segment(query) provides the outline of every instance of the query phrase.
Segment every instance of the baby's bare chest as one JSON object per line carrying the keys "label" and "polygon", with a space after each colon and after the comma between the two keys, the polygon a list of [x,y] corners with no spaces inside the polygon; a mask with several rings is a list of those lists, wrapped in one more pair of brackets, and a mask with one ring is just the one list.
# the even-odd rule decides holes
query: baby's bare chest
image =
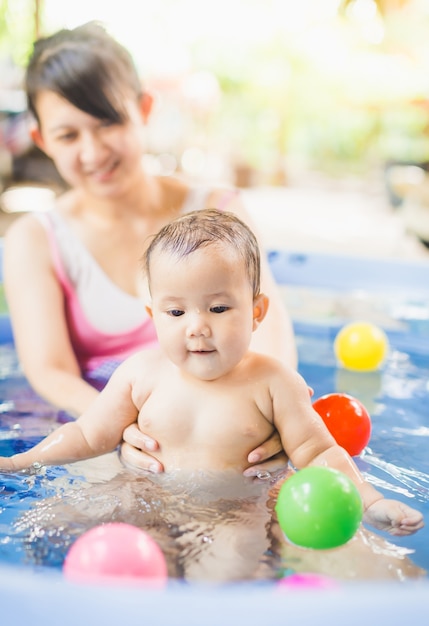
{"label": "baby's bare chest", "polygon": [[169,446],[229,447],[231,443],[243,450],[258,444],[266,439],[273,429],[270,417],[263,412],[259,403],[253,394],[226,388],[221,389],[208,385],[200,389],[186,390],[171,389],[167,390],[154,390],[140,410],[139,425],[142,431]]}

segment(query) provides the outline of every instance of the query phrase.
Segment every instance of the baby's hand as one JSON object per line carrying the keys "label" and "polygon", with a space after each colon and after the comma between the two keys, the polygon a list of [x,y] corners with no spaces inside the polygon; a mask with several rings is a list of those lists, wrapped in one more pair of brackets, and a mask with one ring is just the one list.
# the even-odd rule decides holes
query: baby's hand
{"label": "baby's hand", "polygon": [[15,471],[15,467],[11,457],[0,457],[0,471],[7,472],[11,472]]}
{"label": "baby's hand", "polygon": [[385,499],[380,499],[373,503],[366,511],[364,515],[364,521],[370,524],[380,530],[386,531],[395,536],[403,536],[412,534],[416,532],[424,526],[423,516],[420,512],[412,508],[397,500]]}

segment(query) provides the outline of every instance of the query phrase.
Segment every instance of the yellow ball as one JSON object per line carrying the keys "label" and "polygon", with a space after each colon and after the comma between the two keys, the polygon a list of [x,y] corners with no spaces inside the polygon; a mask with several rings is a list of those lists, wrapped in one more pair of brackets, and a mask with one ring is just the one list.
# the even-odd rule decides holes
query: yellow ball
{"label": "yellow ball", "polygon": [[341,329],[337,335],[334,342],[334,349],[337,359],[344,368],[357,371],[371,371],[379,368],[386,356],[388,349],[388,340],[386,335],[383,330],[373,324],[364,322],[349,323]]}

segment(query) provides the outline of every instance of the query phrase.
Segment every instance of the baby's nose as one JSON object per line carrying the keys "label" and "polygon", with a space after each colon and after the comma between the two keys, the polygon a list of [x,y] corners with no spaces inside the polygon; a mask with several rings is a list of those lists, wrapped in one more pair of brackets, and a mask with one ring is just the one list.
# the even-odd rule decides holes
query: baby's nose
{"label": "baby's nose", "polygon": [[189,316],[187,330],[187,337],[201,336],[208,337],[210,334],[210,328],[204,315],[198,313],[194,313]]}

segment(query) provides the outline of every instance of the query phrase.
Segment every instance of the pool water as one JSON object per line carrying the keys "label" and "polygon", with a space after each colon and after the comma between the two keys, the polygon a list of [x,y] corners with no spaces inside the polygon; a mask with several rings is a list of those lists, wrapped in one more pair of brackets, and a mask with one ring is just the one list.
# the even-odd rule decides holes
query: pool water
{"label": "pool water", "polygon": [[[429,419],[427,409],[429,398],[429,300],[427,292],[422,289],[384,289],[381,285],[375,292],[358,289],[343,290],[296,286],[283,288],[285,302],[294,320],[299,349],[300,371],[313,388],[315,398],[327,393],[347,393],[359,399],[371,414],[372,432],[368,446],[355,461],[368,480],[387,497],[398,499],[419,510],[429,519],[429,458],[427,451],[429,440]],[[355,372],[339,367],[334,354],[333,344],[336,335],[343,325],[356,320],[363,320],[378,325],[385,330],[389,340],[389,355],[379,371],[372,372]],[[429,529],[425,528],[415,535],[401,539],[395,538],[394,543],[414,550],[412,561],[429,570]]]}
{"label": "pool water", "polygon": [[[387,496],[398,499],[420,510],[429,520],[429,462],[427,452],[429,429],[427,414],[429,399],[429,322],[426,301],[380,294],[349,293],[345,299],[332,291],[290,287],[284,290],[285,300],[295,322],[301,372],[314,391],[314,398],[333,392],[349,393],[364,403],[372,418],[372,435],[368,446],[356,461],[366,478]],[[39,472],[0,476],[0,563],[42,569],[60,569],[69,547],[79,534],[96,524],[113,519],[148,526],[156,535],[169,558],[176,560],[171,569],[178,578],[184,575],[183,558],[197,562],[213,540],[212,529],[221,521],[226,530],[224,551],[230,550],[231,532],[253,531],[252,523],[260,519],[263,526],[269,513],[266,506],[268,485],[262,487],[262,498],[249,497],[243,500],[248,516],[241,516],[242,506],[233,506],[230,499],[206,501],[192,499],[188,485],[176,496],[171,510],[154,494],[139,495],[140,483],[135,485],[126,505],[120,469],[107,476],[96,465],[88,472],[80,465],[61,468],[46,468]],[[64,420],[64,414],[47,405],[31,391],[23,377],[12,345],[1,345],[0,350],[0,454],[9,455],[30,447]],[[365,373],[351,372],[338,367],[333,350],[333,340],[340,327],[355,316],[381,324],[388,334],[390,345],[388,357],[380,371]],[[408,558],[425,578],[429,569],[429,527],[410,537],[398,538],[377,531],[374,536],[388,541],[387,548],[374,543],[371,551],[394,554],[394,564],[385,567],[395,569],[396,559]],[[274,542],[266,547],[261,541],[260,566],[252,578],[272,580],[288,572],[312,568],[312,555],[273,550]],[[337,563],[332,571],[341,578],[366,577],[364,573],[348,572],[350,557],[345,547],[336,551],[337,560],[344,556],[340,575]],[[315,555],[314,570],[330,574],[331,562],[317,563],[319,555]],[[192,523],[186,526],[176,523],[178,516],[192,518]],[[171,549],[172,544],[178,542],[187,545],[180,553]],[[252,540],[244,540],[242,550],[248,550]],[[222,580],[229,581],[230,569],[226,568]],[[407,578],[406,568],[395,577]],[[138,503],[138,517],[131,509]],[[383,564],[376,576],[383,578]]]}

